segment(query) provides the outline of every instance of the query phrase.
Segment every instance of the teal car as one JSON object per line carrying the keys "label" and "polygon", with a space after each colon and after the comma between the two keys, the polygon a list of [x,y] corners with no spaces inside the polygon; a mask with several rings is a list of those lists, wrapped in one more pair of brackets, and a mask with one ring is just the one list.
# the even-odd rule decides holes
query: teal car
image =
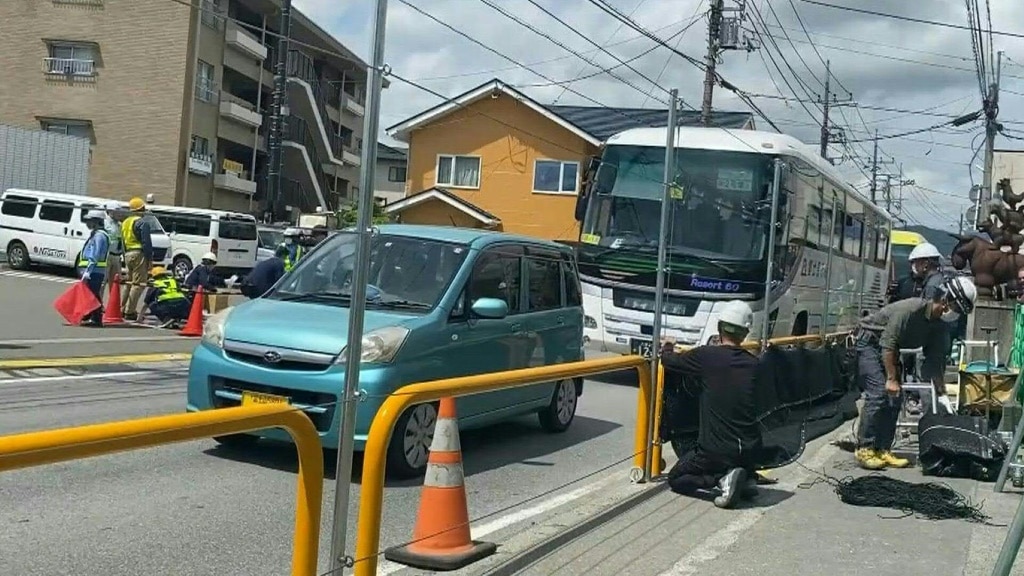
{"label": "teal car", "polygon": [[[372,234],[355,431],[356,450],[363,451],[372,420],[386,397],[405,385],[418,382],[583,360],[583,315],[580,283],[572,249],[556,243],[495,232],[437,226],[383,225]],[[199,411],[250,403],[287,402],[310,415],[325,448],[338,448],[340,406],[345,378],[345,353],[357,235],[342,231],[316,247],[262,297],[211,315],[190,363],[186,410]],[[558,433],[570,428],[582,390],[581,379],[560,381],[458,398],[459,427],[465,430],[536,412],[543,429]],[[395,476],[419,475],[425,468],[437,412],[435,404],[415,405],[400,417],[388,451],[388,470]],[[248,445],[261,438],[289,440],[284,431],[270,430],[252,434],[216,438],[221,444]]]}

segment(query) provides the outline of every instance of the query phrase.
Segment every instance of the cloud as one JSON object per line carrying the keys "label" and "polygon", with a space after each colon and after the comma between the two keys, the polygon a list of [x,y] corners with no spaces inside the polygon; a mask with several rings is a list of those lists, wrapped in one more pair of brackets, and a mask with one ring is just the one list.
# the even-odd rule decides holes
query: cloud
{"label": "cloud", "polygon": [[[755,97],[755,103],[787,133],[816,145],[822,111],[813,101],[823,94],[824,59],[829,61],[833,75],[852,93],[855,102],[834,106],[829,118],[852,141],[890,135],[926,128],[982,107],[969,32],[820,7],[796,0],[748,0],[745,27],[762,29],[762,19],[772,37],[754,52],[726,51],[717,70],[728,81],[750,93],[801,98],[813,117],[796,101]],[[389,0],[385,59],[394,72],[450,97],[497,76],[543,102],[619,106],[663,106],[667,88],[677,87],[686,104],[699,107],[704,73],[661,46],[629,63],[637,73],[622,65],[612,72],[562,86],[550,84],[596,72],[594,67],[565,49],[506,18],[480,0],[412,0],[415,6],[494,49],[497,55],[461,37],[396,0]],[[982,125],[976,122],[959,129],[948,128],[880,141],[880,156],[888,161],[879,171],[896,172],[902,162],[904,177],[931,191],[904,186],[903,215],[910,221],[953,230],[966,204],[972,176],[969,167]],[[608,0],[612,5],[686,54],[703,60],[706,41],[706,0]],[[587,0],[535,0],[589,38],[627,62],[655,44],[625,26]],[[373,3],[324,0],[295,0],[297,4],[363,58],[368,59]],[[617,64],[615,60],[525,0],[488,0],[604,68]],[[966,25],[965,4],[956,0],[930,0],[926,10],[899,0],[828,1],[862,9]],[[441,102],[437,97],[394,79],[383,98],[381,127],[389,126]],[[1002,86],[1024,94],[1024,52],[1019,41],[996,35],[994,48],[1007,50]],[[844,157],[837,167],[863,190],[872,142],[850,143],[858,158]],[[1024,135],[1024,96],[1003,92],[999,116],[1008,131]],[[1012,30],[1011,23],[1024,22],[1024,2],[992,2],[994,28]],[[748,110],[736,96],[718,87],[713,101],[717,109]],[[1022,142],[999,138],[998,146],[1012,149]],[[839,100],[847,96],[834,80],[830,86]],[[813,46],[794,14],[794,5],[810,35]],[[528,66],[532,71],[521,69],[498,53]],[[981,170],[973,169],[973,180],[980,183]],[[832,146],[834,156],[844,154],[842,147]],[[927,109],[929,115],[901,112]]]}

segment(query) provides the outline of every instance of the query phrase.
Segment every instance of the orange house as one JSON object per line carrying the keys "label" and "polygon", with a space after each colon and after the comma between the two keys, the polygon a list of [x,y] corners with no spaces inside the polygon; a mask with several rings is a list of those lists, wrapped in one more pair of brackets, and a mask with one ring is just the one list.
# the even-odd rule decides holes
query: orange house
{"label": "orange house", "polygon": [[[553,240],[577,240],[579,227],[574,217],[576,198],[583,182],[590,157],[599,155],[602,143],[613,134],[633,128],[667,126],[667,110],[605,108],[541,104],[499,80],[495,79],[387,129],[389,136],[408,144],[407,196],[386,206],[387,212],[401,222],[491,229]],[[754,129],[753,116],[748,113],[715,112],[713,122],[718,126],[736,129]],[[680,125],[695,125],[699,120],[699,114],[681,113]]]}

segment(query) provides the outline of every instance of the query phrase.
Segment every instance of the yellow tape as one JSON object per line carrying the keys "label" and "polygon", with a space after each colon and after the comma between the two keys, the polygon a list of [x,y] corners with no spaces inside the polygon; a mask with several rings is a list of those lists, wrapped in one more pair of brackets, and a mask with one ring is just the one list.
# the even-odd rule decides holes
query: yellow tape
{"label": "yellow tape", "polygon": [[82,357],[0,360],[0,370],[39,368],[46,368],[119,364],[148,363],[187,360],[191,358],[191,353],[152,353],[154,354],[115,355]]}

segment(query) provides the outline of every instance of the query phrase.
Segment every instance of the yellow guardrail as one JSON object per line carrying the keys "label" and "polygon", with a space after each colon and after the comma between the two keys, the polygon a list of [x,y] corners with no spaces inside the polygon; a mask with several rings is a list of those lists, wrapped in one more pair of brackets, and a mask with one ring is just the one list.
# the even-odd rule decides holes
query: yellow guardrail
{"label": "yellow guardrail", "polygon": [[323,458],[319,437],[309,417],[302,412],[286,405],[257,405],[171,415],[19,434],[0,437],[0,472],[185,441],[270,428],[282,428],[290,434],[296,446],[299,462],[297,500],[291,576],[316,576],[323,483]]}
{"label": "yellow guardrail", "polygon": [[590,376],[627,369],[636,369],[639,374],[638,417],[636,430],[634,463],[641,468],[645,467],[646,452],[651,443],[648,433],[649,400],[653,391],[649,360],[639,356],[627,356],[568,363],[447,379],[404,386],[388,397],[381,406],[371,424],[364,453],[354,570],[354,576],[376,576],[385,475],[386,451],[397,421],[401,414],[412,405],[437,401],[445,397],[457,397],[565,379]]}
{"label": "yellow guardrail", "polygon": [[[770,346],[782,346],[806,344],[822,344],[848,336],[850,332],[839,332],[825,335],[811,335],[775,338],[766,342]],[[659,364],[654,390],[656,404],[654,428],[656,436],[660,431],[664,392],[664,370],[663,365]],[[655,439],[649,439],[652,444],[652,452],[651,477],[659,476],[662,472],[662,444]],[[750,350],[759,350],[761,346],[760,341],[756,340],[742,343],[743,348]],[[680,352],[694,348],[690,346],[676,346],[675,351]]]}

